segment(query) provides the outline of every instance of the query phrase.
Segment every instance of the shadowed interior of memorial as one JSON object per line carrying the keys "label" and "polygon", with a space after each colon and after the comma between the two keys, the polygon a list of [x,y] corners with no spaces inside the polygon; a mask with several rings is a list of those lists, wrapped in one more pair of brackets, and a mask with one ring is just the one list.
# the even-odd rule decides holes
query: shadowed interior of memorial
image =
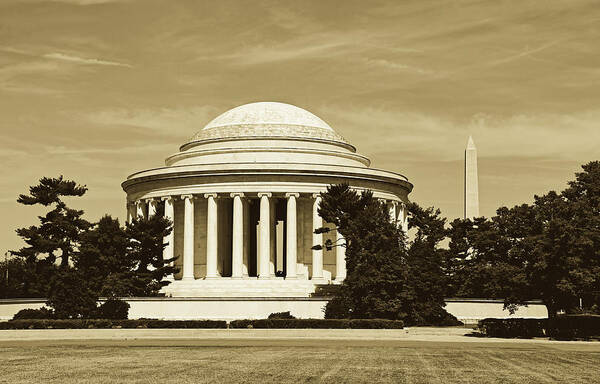
{"label": "shadowed interior of memorial", "polygon": [[329,240],[343,244],[343,239],[333,230],[324,234],[315,234],[314,230],[324,225],[317,212],[321,194],[330,184],[347,183],[355,189],[371,189],[375,196],[388,204],[392,219],[405,229],[407,225],[405,207],[412,185],[401,174],[370,168],[370,160],[357,153],[355,148],[321,119],[308,111],[288,104],[271,102],[245,104],[225,112],[210,122],[181,147],[179,152],[166,158],[166,166],[132,174],[122,185],[127,195],[128,218],[145,217],[159,213],[169,217],[174,223],[173,233],[166,238],[165,258],[177,257],[175,264],[181,269],[163,291],[170,296],[212,297],[308,297],[314,290],[316,284],[339,283],[345,278],[345,247],[334,247],[331,251],[310,249],[314,245]]}

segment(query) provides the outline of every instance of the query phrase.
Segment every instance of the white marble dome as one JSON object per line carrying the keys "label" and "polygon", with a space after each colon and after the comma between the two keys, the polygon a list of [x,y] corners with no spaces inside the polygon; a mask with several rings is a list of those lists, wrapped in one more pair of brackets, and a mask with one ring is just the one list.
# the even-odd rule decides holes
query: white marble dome
{"label": "white marble dome", "polygon": [[206,125],[203,130],[227,126],[254,125],[283,125],[302,126],[319,128],[334,131],[329,125],[317,116],[303,109],[290,104],[275,102],[255,102],[236,107],[218,116]]}
{"label": "white marble dome", "polygon": [[213,119],[201,130],[194,135],[183,147],[188,147],[200,142],[230,139],[263,138],[290,138],[347,143],[345,139],[337,133],[322,119],[308,111],[290,104],[275,102],[255,102],[236,107],[225,112]]}

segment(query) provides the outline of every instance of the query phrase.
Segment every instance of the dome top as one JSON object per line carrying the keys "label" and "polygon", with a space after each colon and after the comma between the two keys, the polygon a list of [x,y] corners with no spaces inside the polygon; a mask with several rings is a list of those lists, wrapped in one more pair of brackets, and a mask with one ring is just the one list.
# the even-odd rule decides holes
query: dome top
{"label": "dome top", "polygon": [[221,114],[207,124],[202,130],[195,134],[185,146],[192,143],[210,140],[229,140],[255,138],[275,138],[321,140],[339,142],[348,145],[344,138],[338,134],[324,121],[310,112],[290,104],[275,102],[255,102],[236,107]]}
{"label": "dome top", "polygon": [[290,125],[320,128],[333,131],[331,127],[321,119],[315,115],[301,108],[289,104],[277,102],[256,102],[239,106],[225,112],[214,119],[206,125],[203,129],[204,130],[220,127],[246,125]]}

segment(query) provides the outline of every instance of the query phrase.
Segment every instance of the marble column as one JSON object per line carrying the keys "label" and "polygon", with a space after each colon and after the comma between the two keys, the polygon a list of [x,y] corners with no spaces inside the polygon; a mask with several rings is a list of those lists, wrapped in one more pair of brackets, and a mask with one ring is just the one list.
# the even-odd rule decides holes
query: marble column
{"label": "marble column", "polygon": [[127,202],[127,222],[130,223],[131,223],[136,216],[136,206],[135,202]]}
{"label": "marble column", "polygon": [[297,204],[296,200],[299,196],[299,193],[288,193],[285,195],[287,198],[287,210],[286,225],[287,229],[286,234],[286,279],[293,279],[297,278]]}
{"label": "marble column", "polygon": [[404,232],[407,233],[408,233],[409,228],[408,225],[408,213],[406,205],[403,204],[403,216],[402,227]]}
{"label": "marble column", "polygon": [[136,203],[136,217],[137,219],[141,219],[145,218],[146,204],[144,200],[138,200]]}
{"label": "marble column", "polygon": [[389,201],[388,204],[388,208],[390,219],[390,220],[392,223],[396,223],[397,214],[396,213],[396,204],[398,204],[394,201]]}
{"label": "marble column", "polygon": [[260,210],[259,233],[259,240],[260,242],[258,262],[259,268],[259,279],[270,279],[270,270],[269,266],[270,262],[270,205],[269,198],[273,195],[270,193],[259,193],[258,196],[260,199]]}
{"label": "marble column", "polygon": [[207,198],[207,219],[206,242],[207,246],[206,263],[206,279],[218,278],[219,276],[217,268],[218,242],[218,211],[216,199],[218,194],[205,194],[204,197]]}
{"label": "marble column", "polygon": [[[321,201],[321,197],[320,194],[313,194],[314,201],[313,205],[313,245],[320,245],[324,246],[323,241],[323,233],[318,234],[314,233],[316,229],[323,227],[323,221],[318,213],[318,209]],[[323,280],[323,249],[318,250],[312,249],[312,280]]]}
{"label": "marble column", "polygon": [[148,199],[148,218],[150,218],[152,217],[156,214],[158,205],[158,201],[155,199]]}
{"label": "marble column", "polygon": [[242,275],[245,279],[249,276],[248,267],[249,269],[250,247],[250,240],[251,236],[250,229],[251,231],[250,218],[250,205],[248,199],[242,200],[243,208],[243,236],[244,240],[243,245],[243,254]]}
{"label": "marble column", "polygon": [[340,232],[336,230],[336,276],[335,281],[342,282],[346,277],[346,258],[345,260],[346,243],[344,238]]}
{"label": "marble column", "polygon": [[399,207],[397,216],[398,218],[398,225],[400,225],[403,231],[406,233],[408,232],[408,217],[407,213],[406,206],[402,201],[398,206]]}
{"label": "marble column", "polygon": [[245,195],[242,193],[231,193],[230,195],[233,199],[232,242],[232,278],[243,278],[243,256],[244,230],[243,225],[244,221],[243,214],[243,206],[242,197]]}
{"label": "marble column", "polygon": [[181,197],[184,201],[184,239],[183,262],[183,273],[182,280],[194,280],[194,199],[193,195],[189,194],[187,195],[182,195]]}
{"label": "marble column", "polygon": [[[164,202],[164,218],[169,219],[172,224],[172,230],[168,235],[164,237],[163,241],[166,245],[163,251],[163,260],[168,260],[174,258],[174,207],[173,196],[161,197]],[[167,280],[174,280],[173,274],[171,274],[166,277]],[[173,262],[170,262],[169,266],[173,266]]]}

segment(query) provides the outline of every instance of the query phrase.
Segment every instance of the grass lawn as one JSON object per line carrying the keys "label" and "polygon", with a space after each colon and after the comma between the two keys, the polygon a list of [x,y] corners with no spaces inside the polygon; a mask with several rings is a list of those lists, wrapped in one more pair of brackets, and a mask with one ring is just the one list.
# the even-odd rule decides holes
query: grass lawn
{"label": "grass lawn", "polygon": [[250,383],[312,383],[316,382],[339,383],[544,383],[600,383],[600,343],[551,343],[433,342],[390,340],[235,340],[138,340],[9,341],[0,342],[0,383],[30,382],[35,383],[217,383],[245,382]]}

